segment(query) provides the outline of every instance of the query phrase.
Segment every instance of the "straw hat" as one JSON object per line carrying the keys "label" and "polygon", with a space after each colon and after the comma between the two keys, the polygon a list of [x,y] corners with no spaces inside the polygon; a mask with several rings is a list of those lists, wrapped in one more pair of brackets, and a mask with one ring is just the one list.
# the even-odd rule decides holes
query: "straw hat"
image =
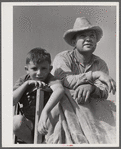
{"label": "straw hat", "polygon": [[77,18],[74,24],[73,29],[70,29],[65,32],[63,36],[63,37],[68,44],[72,46],[74,46],[72,43],[72,39],[74,36],[75,35],[80,32],[83,31],[91,30],[95,30],[97,37],[97,42],[100,40],[103,34],[103,33],[102,29],[98,26],[94,26],[84,17],[80,17],[82,18]]}

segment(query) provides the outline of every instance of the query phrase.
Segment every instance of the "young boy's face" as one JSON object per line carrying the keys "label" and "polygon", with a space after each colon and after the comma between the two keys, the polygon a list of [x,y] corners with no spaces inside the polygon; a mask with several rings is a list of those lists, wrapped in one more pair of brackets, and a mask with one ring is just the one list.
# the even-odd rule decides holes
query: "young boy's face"
{"label": "young boy's face", "polygon": [[51,67],[48,61],[39,62],[41,63],[37,64],[35,63],[34,65],[33,61],[30,61],[28,65],[24,67],[26,68],[25,69],[30,76],[32,80],[42,81],[46,81],[45,80],[50,72],[52,68],[52,65]]}
{"label": "young boy's face", "polygon": [[95,31],[87,31],[83,32],[79,34],[77,34],[76,38],[75,45],[79,52],[82,54],[89,52],[89,53],[93,53],[96,47],[97,40]]}

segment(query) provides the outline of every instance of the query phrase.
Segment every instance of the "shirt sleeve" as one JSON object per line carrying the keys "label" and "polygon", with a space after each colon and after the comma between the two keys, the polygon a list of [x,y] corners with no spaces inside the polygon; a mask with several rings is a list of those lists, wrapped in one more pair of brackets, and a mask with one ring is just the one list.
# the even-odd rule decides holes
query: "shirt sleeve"
{"label": "shirt sleeve", "polygon": [[23,78],[19,78],[15,83],[14,88],[13,86],[13,91],[17,89],[18,87],[22,85],[24,81]]}
{"label": "shirt sleeve", "polygon": [[[92,95],[92,97],[96,98],[100,98],[107,99],[108,95],[108,90],[106,85],[100,81],[98,80],[93,81],[92,76],[92,71],[91,71],[84,73],[76,75],[75,75],[73,71],[72,73],[71,66],[71,60],[70,60],[68,55],[62,55],[58,54],[55,58],[53,62],[53,67],[52,74],[57,78],[62,80],[63,84],[63,86],[70,89],[74,89],[74,90],[79,86],[83,84],[84,84],[88,83],[96,86],[95,90]],[[109,71],[106,63],[101,59],[99,59],[99,63],[97,67],[96,65],[97,71],[101,71],[107,74],[109,74]]]}
{"label": "shirt sleeve", "polygon": [[89,79],[91,82],[92,77],[91,76],[91,71],[89,71],[89,72],[76,75],[75,75],[73,71],[72,73],[71,67],[71,63],[70,61],[72,60],[69,60],[69,56],[68,55],[64,56],[66,55],[62,56],[64,55],[57,55],[54,60],[53,62],[53,66],[52,73],[57,79],[61,79],[63,83],[63,86],[68,88],[71,89],[76,89],[79,85],[83,84],[88,83]]}
{"label": "shirt sleeve", "polygon": [[107,99],[108,97],[108,91],[107,86],[100,81],[101,80],[96,80],[95,84],[94,85],[96,86],[95,90],[91,95],[91,97],[96,98],[103,99]]}
{"label": "shirt sleeve", "polygon": [[[107,85],[103,83],[98,79],[96,80],[95,80],[93,84],[96,86],[95,90],[91,96],[94,98],[107,99],[108,97],[108,89]],[[101,60],[99,65],[98,68],[99,70],[109,75],[109,71],[106,63],[102,60]]]}
{"label": "shirt sleeve", "polygon": [[62,81],[57,79],[52,75],[50,77],[50,82],[49,80],[48,86],[50,86],[50,89],[53,85],[57,84],[61,84],[62,86]]}

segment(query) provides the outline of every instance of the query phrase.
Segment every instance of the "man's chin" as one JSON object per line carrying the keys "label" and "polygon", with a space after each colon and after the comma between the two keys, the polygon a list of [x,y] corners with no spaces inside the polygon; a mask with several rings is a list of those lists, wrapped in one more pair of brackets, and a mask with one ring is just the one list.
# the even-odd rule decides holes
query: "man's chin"
{"label": "man's chin", "polygon": [[80,54],[91,54],[95,51],[93,50],[87,49],[83,51],[80,51]]}

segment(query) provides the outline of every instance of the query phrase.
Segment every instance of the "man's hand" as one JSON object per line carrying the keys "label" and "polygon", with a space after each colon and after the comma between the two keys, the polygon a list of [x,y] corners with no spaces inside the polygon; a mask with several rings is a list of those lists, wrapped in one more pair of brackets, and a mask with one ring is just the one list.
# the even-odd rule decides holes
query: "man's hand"
{"label": "man's hand", "polygon": [[82,103],[86,102],[89,98],[91,93],[95,90],[95,86],[94,86],[90,84],[85,84],[81,85],[77,88],[76,89],[74,93],[74,96],[73,96],[77,103]]}
{"label": "man's hand", "polygon": [[43,135],[47,134],[47,122],[48,116],[47,112],[43,111],[42,111],[38,125],[38,132],[41,134],[45,134]]}
{"label": "man's hand", "polygon": [[108,87],[109,92],[112,92],[114,95],[116,91],[116,82],[108,75],[107,74],[100,71],[97,71],[92,73],[93,80],[97,80],[98,79],[103,83],[105,83]]}

